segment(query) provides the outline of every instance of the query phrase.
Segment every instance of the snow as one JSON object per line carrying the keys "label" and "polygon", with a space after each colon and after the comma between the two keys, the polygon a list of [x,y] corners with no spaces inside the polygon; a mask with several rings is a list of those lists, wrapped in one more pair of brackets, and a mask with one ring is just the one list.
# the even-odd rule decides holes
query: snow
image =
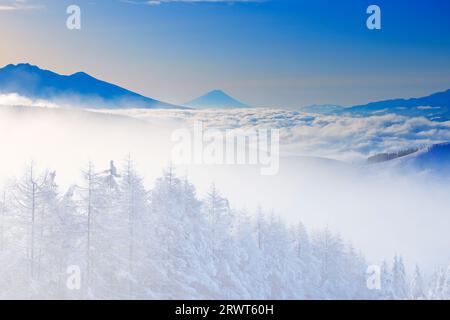
{"label": "snow", "polygon": [[[449,135],[448,123],[435,123],[425,119],[388,115],[359,118],[312,115],[277,109],[201,110],[156,111],[138,110],[92,112],[62,108],[1,107],[0,123],[2,154],[0,176],[5,197],[1,199],[0,298],[54,298],[77,299],[129,298],[160,299],[398,299],[417,298],[448,299],[450,275],[448,270],[449,180],[435,181],[432,176],[415,171],[399,174],[389,167],[372,170],[350,163],[374,153],[429,142],[445,141]],[[274,127],[282,129],[283,156],[279,176],[261,177],[257,167],[189,166],[176,168],[168,166],[171,146],[169,136],[174,129],[187,126],[198,119],[204,120],[207,127],[224,128]],[[383,290],[367,290],[366,269],[371,264],[382,265]],[[74,265],[81,267],[81,290],[69,290],[67,268]],[[381,264],[384,258],[392,263]]]}

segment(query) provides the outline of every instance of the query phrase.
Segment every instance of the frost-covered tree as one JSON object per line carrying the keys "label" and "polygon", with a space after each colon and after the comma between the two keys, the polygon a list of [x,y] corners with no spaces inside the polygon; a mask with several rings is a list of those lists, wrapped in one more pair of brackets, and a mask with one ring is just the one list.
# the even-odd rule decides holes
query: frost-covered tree
{"label": "frost-covered tree", "polygon": [[[170,165],[164,172],[162,177],[158,179],[150,195],[150,211],[155,227],[154,234],[158,241],[152,249],[152,256],[157,267],[152,273],[152,284],[158,297],[164,298],[201,297],[202,293],[207,292],[214,297],[218,289],[211,280],[214,270],[212,255],[208,242],[206,221],[202,215],[199,202],[195,196],[195,190],[190,183],[175,176],[173,169]],[[205,257],[210,257],[209,261],[204,261]]]}
{"label": "frost-covered tree", "polygon": [[227,199],[221,196],[220,192],[216,188],[215,184],[212,184],[210,188],[204,201],[204,207],[203,205],[204,212],[208,218],[210,227],[211,247],[215,250],[220,250],[221,247],[224,241],[227,241],[231,231],[232,221],[232,213]]}
{"label": "frost-covered tree", "polygon": [[317,289],[320,279],[319,275],[316,271],[319,265],[319,261],[313,253],[314,248],[313,248],[309,234],[303,223],[299,222],[295,227],[291,228],[291,233],[293,249],[294,254],[297,259],[296,278],[301,288],[300,292],[303,299],[309,299],[317,296]]}
{"label": "frost-covered tree", "polygon": [[434,300],[446,300],[450,299],[450,294],[449,296],[450,288],[450,267],[446,270],[441,267],[434,275],[431,282],[430,291],[430,298]]}
{"label": "frost-covered tree", "polygon": [[7,237],[6,233],[8,227],[6,222],[7,220],[6,215],[8,210],[7,205],[7,203],[6,190],[3,190],[0,205],[0,252],[2,252],[6,250],[6,241]]}
{"label": "frost-covered tree", "polygon": [[445,281],[443,289],[443,297],[445,300],[449,300],[450,298],[450,264],[447,268],[446,274]]}
{"label": "frost-covered tree", "polygon": [[394,299],[393,286],[393,282],[391,269],[387,262],[384,260],[381,266],[381,273],[380,275],[381,285],[379,298],[382,299],[389,300]]}
{"label": "frost-covered tree", "polygon": [[402,257],[395,255],[392,268],[392,286],[394,297],[394,299],[398,300],[402,300],[408,298],[408,283],[405,268]]}
{"label": "frost-covered tree", "polygon": [[[145,189],[142,178],[137,173],[131,157],[128,157],[122,171],[121,178],[118,183],[119,194],[118,205],[118,220],[116,224],[121,225],[120,232],[121,241],[122,245],[120,249],[125,258],[124,273],[127,283],[129,297],[136,297],[140,294],[138,287],[139,276],[145,274],[145,264],[148,258],[146,254],[145,247],[148,242],[148,231],[150,231],[150,223],[148,205],[148,193]],[[112,177],[119,175],[116,169],[112,172],[110,180],[114,181]]]}
{"label": "frost-covered tree", "polygon": [[[84,267],[85,265],[84,288],[88,296],[98,296],[102,293],[95,293],[93,288],[106,288],[110,285],[112,280],[111,269],[114,265],[109,260],[114,253],[116,242],[112,243],[110,232],[114,228],[112,216],[113,202],[117,200],[116,188],[116,184],[112,182],[113,177],[109,170],[97,172],[93,164],[89,162],[86,169],[82,172],[83,184],[76,189],[81,213],[85,218],[85,252]],[[107,293],[107,289],[102,291]]]}
{"label": "frost-covered tree", "polygon": [[260,248],[261,244],[261,240],[255,227],[258,222],[245,210],[238,210],[235,214],[234,222],[235,226],[234,234],[235,240],[235,250],[237,272],[239,275],[239,281],[242,283],[243,291],[240,298],[247,299],[264,299],[268,291],[268,287],[266,279],[266,268],[262,265],[263,257],[263,253]]}
{"label": "frost-covered tree", "polygon": [[267,245],[265,251],[265,265],[270,266],[269,280],[270,286],[269,298],[274,299],[292,299],[300,293],[301,287],[301,283],[295,281],[296,275],[295,271],[298,267],[294,258],[295,254],[291,245],[291,241],[286,224],[277,216],[272,212],[268,220],[268,226]]}
{"label": "frost-covered tree", "polygon": [[45,204],[44,199],[45,194],[44,187],[47,183],[48,173],[38,174],[35,166],[32,162],[28,168],[26,174],[15,184],[13,193],[17,212],[17,222],[19,237],[23,235],[25,240],[26,259],[27,261],[26,265],[28,277],[32,280],[36,278],[38,265],[38,243],[39,221],[42,217],[41,213]]}
{"label": "frost-covered tree", "polygon": [[367,264],[364,258],[361,254],[356,251],[352,244],[348,244],[344,250],[344,263],[343,267],[344,273],[343,277],[344,281],[344,288],[346,299],[362,299],[371,297],[368,292],[367,287],[366,277],[364,272],[367,268]]}
{"label": "frost-covered tree", "polygon": [[[362,254],[327,227],[312,233],[302,224],[288,225],[276,213],[266,214],[260,207],[254,213],[234,208],[213,184],[204,198],[200,198],[188,179],[178,177],[170,165],[148,190],[130,157],[120,169],[111,161],[105,170],[96,170],[91,162],[83,172],[81,183],[72,185],[64,192],[59,191],[56,172],[49,170],[38,173],[35,166],[30,166],[22,178],[6,185],[0,201],[0,298],[137,299],[409,299],[449,299],[450,270],[441,268],[430,283],[426,283],[419,269],[415,272],[412,282],[408,281],[403,260],[396,256],[391,267],[384,262],[381,269],[381,291],[369,291],[365,281],[367,265]],[[69,290],[67,284],[69,266],[78,266],[81,270],[82,290]]]}
{"label": "frost-covered tree", "polygon": [[17,208],[14,208],[16,200],[12,198],[12,192],[13,186],[7,184],[2,192],[2,196],[0,216],[1,247],[0,252],[0,289],[0,299],[18,298],[18,291],[26,289],[26,284],[23,278],[28,279],[26,271],[27,262],[25,252],[25,247],[26,235],[21,222],[17,216]]}
{"label": "frost-covered tree", "polygon": [[263,248],[264,236],[267,229],[265,219],[261,206],[260,207],[259,205],[256,213],[256,217],[255,230],[257,239],[258,249],[262,250]]}
{"label": "frost-covered tree", "polygon": [[341,238],[332,234],[328,227],[314,234],[313,238],[315,249],[314,253],[319,262],[319,268],[320,280],[319,287],[323,298],[328,298],[332,296],[341,298],[345,298],[344,278],[345,268],[343,262],[344,262],[345,248]]}
{"label": "frost-covered tree", "polygon": [[410,295],[411,299],[418,300],[422,300],[426,298],[426,290],[424,280],[421,272],[419,266],[416,265],[411,285],[411,293]]}
{"label": "frost-covered tree", "polygon": [[49,172],[46,176],[40,190],[40,196],[42,203],[39,207],[37,225],[38,229],[37,244],[37,274],[36,276],[39,281],[41,287],[41,291],[46,290],[49,296],[54,296],[61,292],[61,287],[63,284],[61,280],[66,271],[60,260],[63,260],[66,253],[64,246],[65,239],[64,238],[67,232],[59,205],[60,201],[56,181],[56,172]]}

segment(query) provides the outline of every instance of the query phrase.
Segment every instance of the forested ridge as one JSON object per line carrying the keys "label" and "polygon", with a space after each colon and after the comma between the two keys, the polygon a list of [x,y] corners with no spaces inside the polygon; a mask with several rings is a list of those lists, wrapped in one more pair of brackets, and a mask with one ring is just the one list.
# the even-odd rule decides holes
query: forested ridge
{"label": "forested ridge", "polygon": [[[1,194],[0,229],[0,298],[91,299],[359,299],[450,299],[450,269],[438,268],[433,277],[424,277],[417,266],[413,274],[408,275],[402,257],[396,256],[391,263],[381,264],[381,285],[379,290],[369,290],[366,284],[368,263],[360,252],[328,228],[311,232],[301,223],[288,226],[275,212],[267,212],[261,208],[254,212],[234,208],[213,184],[204,197],[199,197],[194,186],[185,178],[177,176],[172,167],[168,167],[150,190],[146,188],[131,159],[128,159],[119,170],[112,161],[108,170],[97,170],[91,162],[81,171],[82,183],[75,184],[67,190],[61,190],[57,184],[57,173],[51,170],[38,171],[32,163],[22,176],[5,185]],[[81,271],[81,286],[77,291],[67,287],[68,266],[77,266]]]}

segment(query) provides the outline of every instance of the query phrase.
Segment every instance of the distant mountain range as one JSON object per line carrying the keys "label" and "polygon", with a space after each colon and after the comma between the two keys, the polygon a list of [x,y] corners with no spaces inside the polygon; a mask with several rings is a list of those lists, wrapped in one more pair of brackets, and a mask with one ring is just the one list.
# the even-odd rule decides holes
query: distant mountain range
{"label": "distant mountain range", "polygon": [[370,103],[365,105],[358,105],[347,109],[343,112],[349,112],[353,114],[363,115],[392,113],[409,116],[423,116],[431,120],[442,121],[450,120],[450,90],[446,91],[432,94],[421,98],[401,99],[388,100]]}
{"label": "distant mountain range", "polygon": [[210,92],[209,92],[202,96],[196,99],[189,102],[185,103],[185,106],[193,108],[244,108],[249,107],[241,102],[233,98],[226,93],[221,90],[215,90]]}
{"label": "distant mountain range", "polygon": [[107,82],[99,80],[83,72],[75,73],[71,75],[62,75],[28,64],[11,64],[0,69],[0,94],[16,93],[20,95],[33,99],[40,99],[58,102],[76,104],[77,106],[93,108],[180,108],[179,106],[152,99]]}
{"label": "distant mountain range", "polygon": [[334,114],[343,110],[344,110],[344,107],[342,106],[330,104],[325,104],[321,105],[313,104],[315,105],[311,105],[305,106],[300,108],[301,111],[306,112],[314,113],[327,114]]}
{"label": "distant mountain range", "polygon": [[[147,97],[110,83],[95,78],[83,72],[79,72],[69,75],[62,75],[25,63],[20,64],[10,64],[0,69],[0,94],[16,93],[27,98],[47,100],[56,103],[69,104],[89,108],[183,108],[187,107],[194,108],[245,108],[249,106],[237,100],[221,90],[214,90],[194,100],[187,102],[184,107],[168,103]],[[344,107],[336,105],[313,105],[300,108],[301,111],[306,112],[333,115],[349,114],[355,116],[362,116],[381,115],[390,113],[407,116],[423,117],[435,121],[450,121],[450,90],[419,98],[387,100],[349,107]]]}
{"label": "distant mountain range", "polygon": [[390,114],[395,114],[407,116],[413,116],[418,117],[422,116],[434,121],[446,121],[450,120],[450,90],[432,94],[421,98],[401,99],[388,100],[370,103],[365,105],[358,105],[350,107],[343,107],[331,105],[316,105],[300,108],[300,110],[307,112],[323,114],[348,114],[356,116],[364,116]]}

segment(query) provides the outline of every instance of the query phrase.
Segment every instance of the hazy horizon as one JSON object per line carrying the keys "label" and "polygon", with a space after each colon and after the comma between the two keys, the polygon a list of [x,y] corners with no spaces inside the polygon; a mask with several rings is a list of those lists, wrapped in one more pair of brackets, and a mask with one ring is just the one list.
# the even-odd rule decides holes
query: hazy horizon
{"label": "hazy horizon", "polygon": [[366,10],[371,1],[338,1],[331,4],[322,0],[311,3],[296,1],[227,1],[186,3],[182,1],[161,1],[150,6],[143,1],[78,1],[82,16],[81,30],[68,30],[65,25],[67,17],[66,10],[71,1],[28,0],[1,0],[0,5],[0,33],[8,49],[0,51],[0,65],[25,62],[62,74],[70,74],[81,71],[149,97],[175,104],[183,103],[214,89],[221,89],[247,104],[257,106],[296,107],[313,104],[334,104],[347,106],[400,97],[419,97],[450,88],[450,63],[447,58],[450,54],[450,23],[445,17],[445,3],[439,6],[423,1],[378,1],[382,14],[382,30],[370,30],[366,29]]}

